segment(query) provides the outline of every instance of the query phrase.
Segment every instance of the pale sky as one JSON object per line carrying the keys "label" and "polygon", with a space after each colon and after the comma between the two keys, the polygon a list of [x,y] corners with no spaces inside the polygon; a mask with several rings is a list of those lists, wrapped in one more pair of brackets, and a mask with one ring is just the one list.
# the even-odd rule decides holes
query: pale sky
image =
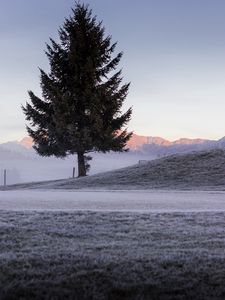
{"label": "pale sky", "polygon": [[[137,1],[125,0],[91,0],[82,2],[89,3],[98,20],[102,20],[107,34],[112,35],[112,41],[118,41],[117,51],[123,51],[124,55],[120,65],[123,69],[124,82],[131,81],[131,88],[123,109],[133,106],[133,116],[128,128],[141,135],[158,136],[173,140],[181,137],[219,139],[225,135],[225,0],[141,0]],[[27,135],[25,128],[25,119],[20,106],[29,100],[27,90],[31,90],[41,96],[38,66],[48,71],[48,61],[44,52],[46,48],[44,43],[49,42],[49,36],[57,40],[57,31],[71,12],[74,0],[0,0],[0,34],[1,38],[0,57],[0,95],[1,99],[0,122],[0,143],[11,140],[18,140]]]}

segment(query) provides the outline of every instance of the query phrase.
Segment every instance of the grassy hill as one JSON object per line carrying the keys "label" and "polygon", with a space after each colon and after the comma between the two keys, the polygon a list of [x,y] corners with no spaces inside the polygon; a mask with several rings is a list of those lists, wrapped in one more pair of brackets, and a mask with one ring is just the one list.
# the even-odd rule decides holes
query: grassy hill
{"label": "grassy hill", "polygon": [[176,189],[185,188],[189,189],[196,188],[225,188],[225,150],[211,150],[213,151],[190,153],[192,154],[178,155],[173,155],[168,157],[147,162],[146,164],[135,165],[130,167],[85,178],[81,178],[73,181],[58,183],[54,187],[73,188],[98,187],[102,188],[106,187],[113,188],[131,188],[135,189],[141,188],[145,189],[152,188],[163,188]]}
{"label": "grassy hill", "polygon": [[225,151],[220,149],[215,150],[200,152],[195,152],[190,154],[174,155],[125,168],[99,174],[82,178],[44,182],[16,185],[12,186],[8,188],[34,188],[79,189],[91,188],[98,189],[150,189],[154,188],[167,189],[225,189]]}

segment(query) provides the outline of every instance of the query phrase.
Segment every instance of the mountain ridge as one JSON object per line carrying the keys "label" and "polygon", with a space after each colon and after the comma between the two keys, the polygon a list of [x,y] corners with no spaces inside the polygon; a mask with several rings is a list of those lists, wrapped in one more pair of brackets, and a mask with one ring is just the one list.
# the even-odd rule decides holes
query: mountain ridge
{"label": "mountain ridge", "polygon": [[[201,144],[215,142],[224,142],[225,144],[225,137],[222,137],[222,138],[218,140],[214,140],[199,138],[180,138],[172,141],[158,136],[149,136],[139,135],[135,133],[134,133],[131,139],[127,142],[128,147],[132,150],[136,150],[140,149],[143,145],[147,144],[150,145],[154,144],[155,145],[169,146],[176,145],[186,145]],[[31,138],[27,136],[22,139],[18,141],[10,141],[5,143],[1,143],[0,146],[5,145],[3,146],[8,145],[14,143],[22,146],[28,149],[32,148],[33,143]]]}
{"label": "mountain ridge", "polygon": [[[127,145],[131,152],[135,151],[136,152],[141,152],[145,154],[150,154],[156,156],[164,156],[177,153],[181,153],[195,151],[212,149],[219,148],[225,148],[225,136],[218,140],[214,140],[198,138],[190,139],[192,138],[182,138],[172,141],[166,139],[158,136],[144,136],[134,133],[132,137],[128,142]],[[19,141],[14,141],[0,144],[1,149],[3,147],[11,151],[19,151],[23,149],[27,152],[27,151],[32,150],[33,143],[31,137],[25,137]]]}
{"label": "mountain ridge", "polygon": [[[184,145],[190,145],[197,144],[195,145],[201,144],[214,142],[218,142],[214,140],[198,138],[190,139],[192,138],[180,138],[176,140],[172,141],[156,136],[144,136],[138,135],[134,133],[131,139],[129,140],[127,144],[132,150],[138,150],[144,145],[153,145],[151,144],[163,146]],[[224,143],[225,141],[225,136],[224,138]],[[223,138],[219,140],[218,141],[219,141],[223,139]]]}

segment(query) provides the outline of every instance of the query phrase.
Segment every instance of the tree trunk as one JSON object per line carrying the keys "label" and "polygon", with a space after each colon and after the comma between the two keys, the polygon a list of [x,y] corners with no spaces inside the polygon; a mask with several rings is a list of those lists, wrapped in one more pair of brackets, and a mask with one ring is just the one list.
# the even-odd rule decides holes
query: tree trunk
{"label": "tree trunk", "polygon": [[79,152],[77,153],[78,163],[78,177],[86,176],[86,169],[85,164],[84,153]]}

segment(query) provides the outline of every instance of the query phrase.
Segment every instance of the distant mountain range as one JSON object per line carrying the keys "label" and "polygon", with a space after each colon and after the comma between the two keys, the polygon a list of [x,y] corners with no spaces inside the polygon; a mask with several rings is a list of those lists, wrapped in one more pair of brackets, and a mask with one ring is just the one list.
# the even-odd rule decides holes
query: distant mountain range
{"label": "distant mountain range", "polygon": [[[174,141],[170,141],[165,139],[161,137],[145,136],[141,136],[133,133],[132,139],[128,142],[128,146],[131,152],[139,152],[143,154],[159,157],[177,153],[183,153],[201,150],[208,150],[218,148],[225,148],[225,136],[221,139],[217,140],[199,139],[201,138],[196,139],[182,138]],[[29,153],[32,148],[32,139],[29,137],[24,137],[21,141],[17,141],[0,144],[0,149],[6,149],[15,152],[19,152],[25,154]]]}
{"label": "distant mountain range", "polygon": [[168,147],[168,146],[179,145],[195,145],[204,144],[210,142],[217,142],[215,141],[203,139],[197,138],[199,139],[194,139],[182,138],[174,141],[170,141],[165,139],[161,137],[146,136],[142,136],[135,134],[133,134],[133,135],[129,142],[128,143],[129,148],[133,150],[140,150],[143,146],[144,145],[156,145]]}
{"label": "distant mountain range", "polygon": [[186,153],[196,151],[209,150],[218,148],[221,149],[225,149],[225,137],[218,140],[199,139],[201,138],[196,139],[182,138],[174,141],[170,141],[160,137],[145,136],[141,136],[134,134],[132,138],[128,143],[128,145],[131,150],[158,157],[165,156],[178,153]]}

